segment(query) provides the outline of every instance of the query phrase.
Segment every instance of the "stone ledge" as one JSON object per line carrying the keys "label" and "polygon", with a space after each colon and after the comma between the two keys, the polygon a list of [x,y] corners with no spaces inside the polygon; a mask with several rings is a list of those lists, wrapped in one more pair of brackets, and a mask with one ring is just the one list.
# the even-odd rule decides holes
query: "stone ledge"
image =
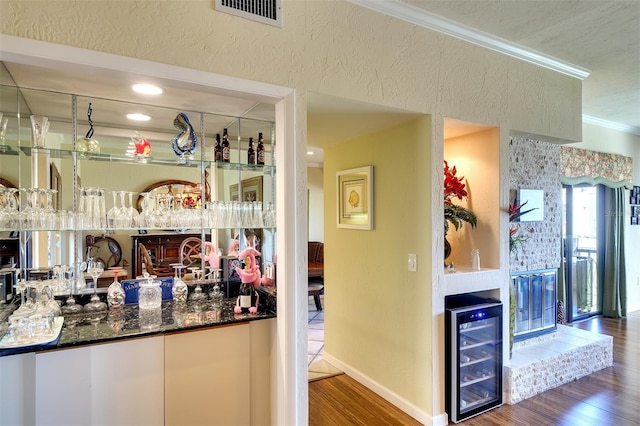
{"label": "stone ledge", "polygon": [[504,364],[504,402],[508,404],[514,404],[540,393],[585,376],[602,369],[613,365],[613,337],[562,325],[558,325],[556,332],[550,335],[545,339],[534,344],[526,344],[515,347],[512,358]]}

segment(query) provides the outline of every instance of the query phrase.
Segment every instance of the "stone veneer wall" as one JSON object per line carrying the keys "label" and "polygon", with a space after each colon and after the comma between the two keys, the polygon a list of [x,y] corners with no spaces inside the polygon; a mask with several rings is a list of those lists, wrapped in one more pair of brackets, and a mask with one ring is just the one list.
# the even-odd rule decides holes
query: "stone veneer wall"
{"label": "stone veneer wall", "polygon": [[518,251],[510,254],[510,272],[517,272],[541,269],[559,268],[561,260],[561,231],[562,209],[561,191],[562,187],[560,179],[561,173],[561,161],[560,146],[546,142],[520,137],[511,137],[509,152],[509,162],[511,203],[516,189],[540,189],[544,191],[544,222],[520,222],[520,234],[528,238]]}

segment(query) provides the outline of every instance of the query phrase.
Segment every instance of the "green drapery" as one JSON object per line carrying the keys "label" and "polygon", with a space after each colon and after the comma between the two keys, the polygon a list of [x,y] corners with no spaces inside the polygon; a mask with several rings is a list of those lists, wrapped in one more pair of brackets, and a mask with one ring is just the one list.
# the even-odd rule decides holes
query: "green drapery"
{"label": "green drapery", "polygon": [[[633,167],[632,158],[615,154],[604,153],[563,146],[561,150],[561,180],[563,184],[572,185],[583,183],[594,185],[600,184],[605,186],[605,234],[604,289],[602,297],[603,307],[603,315],[613,317],[626,317],[626,283],[624,241],[624,217],[625,187],[630,188],[631,184]],[[560,300],[568,295],[559,293]],[[562,265],[566,268],[570,265]]]}
{"label": "green drapery", "polygon": [[617,318],[626,316],[626,284],[624,238],[624,218],[625,192],[624,188],[605,188],[605,246],[603,306],[603,315]]}

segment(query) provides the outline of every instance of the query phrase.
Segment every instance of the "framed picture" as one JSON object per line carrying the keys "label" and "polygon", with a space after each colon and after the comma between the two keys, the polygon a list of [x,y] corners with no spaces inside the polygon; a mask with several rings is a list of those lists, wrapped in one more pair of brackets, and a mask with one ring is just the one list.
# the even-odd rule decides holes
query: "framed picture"
{"label": "framed picture", "polygon": [[50,189],[53,189],[57,191],[53,198],[53,209],[57,210],[62,208],[62,179],[60,174],[55,164],[52,162],[50,165]]}
{"label": "framed picture", "polygon": [[263,201],[263,176],[257,176],[251,178],[245,179],[241,181],[242,195],[242,199],[239,199],[238,183],[229,186],[230,194],[230,201],[245,201],[249,202],[256,201]]}
{"label": "framed picture", "polygon": [[359,168],[351,169],[337,172],[337,227],[344,228],[368,230],[373,230],[373,166],[367,166]]}

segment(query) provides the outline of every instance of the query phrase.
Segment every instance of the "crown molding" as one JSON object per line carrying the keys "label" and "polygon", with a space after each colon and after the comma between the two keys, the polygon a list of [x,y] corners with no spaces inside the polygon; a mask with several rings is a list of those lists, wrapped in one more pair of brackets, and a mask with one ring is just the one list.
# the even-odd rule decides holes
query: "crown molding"
{"label": "crown molding", "polygon": [[605,128],[635,135],[640,136],[640,128],[633,126],[620,123],[614,122],[583,114],[582,117],[582,122],[585,123],[594,125]]}
{"label": "crown molding", "polygon": [[346,0],[352,3],[416,25],[434,31],[492,50],[505,55],[556,71],[569,76],[583,80],[590,74],[590,70],[578,66],[524,47],[488,33],[469,27],[446,18],[426,11],[417,7],[394,0]]}

